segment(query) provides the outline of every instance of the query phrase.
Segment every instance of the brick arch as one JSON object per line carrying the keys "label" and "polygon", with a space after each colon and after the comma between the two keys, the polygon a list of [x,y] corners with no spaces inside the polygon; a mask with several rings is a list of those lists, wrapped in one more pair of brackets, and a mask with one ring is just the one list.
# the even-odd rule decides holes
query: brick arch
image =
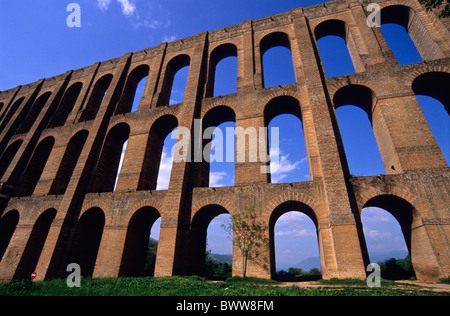
{"label": "brick arch", "polygon": [[363,86],[369,89],[373,92],[375,96],[383,94],[379,86],[381,86],[372,80],[368,80],[365,76],[350,75],[348,76],[343,76],[343,80],[329,81],[328,90],[329,95],[331,100],[332,100],[337,91],[344,87],[354,85],[358,85]]}
{"label": "brick arch", "polygon": [[371,186],[360,193],[357,200],[359,207],[359,213],[361,214],[363,208],[367,203],[370,199],[383,195],[389,195],[400,198],[409,203],[417,213],[412,215],[418,215],[419,219],[423,219],[427,217],[432,217],[431,213],[423,202],[417,197],[411,193],[403,189],[398,187],[394,187],[389,189],[385,191],[382,191]]}
{"label": "brick arch", "polygon": [[283,27],[277,27],[266,30],[262,31],[257,33],[255,39],[255,46],[259,47],[260,49],[261,45],[261,42],[266,38],[271,35],[273,35],[279,33],[285,34],[287,36],[289,43],[291,51],[292,49],[292,41],[295,37],[295,33],[290,30]]}
{"label": "brick arch", "polygon": [[379,4],[381,8],[383,8],[396,5],[402,5],[408,7],[416,12],[422,10],[423,8],[419,3],[418,1],[400,0],[392,0],[390,1],[384,1],[377,3]]}
{"label": "brick arch", "polygon": [[[448,35],[441,36],[441,32],[435,24],[441,22],[436,17],[427,13],[424,7],[422,7],[418,1],[395,0],[379,3],[381,10],[381,17],[382,23],[387,23],[391,22],[396,23],[405,27],[418,51],[421,56],[422,60],[432,60],[446,57],[443,48],[438,42],[438,38],[445,39]],[[401,15],[403,9],[400,7],[406,8],[408,12],[404,11]]]}
{"label": "brick arch", "polygon": [[128,209],[124,215],[122,221],[123,223],[128,224],[134,214],[141,209],[146,207],[150,207],[153,208],[158,211],[161,216],[163,215],[165,211],[164,208],[163,204],[153,199],[149,198],[148,199],[142,200],[134,204],[132,208]]}
{"label": "brick arch", "polygon": [[213,109],[221,106],[225,106],[233,110],[236,115],[237,118],[238,116],[239,108],[234,100],[232,99],[222,98],[218,97],[213,99],[213,101],[209,104],[203,107],[202,108],[201,117],[203,118],[209,111]]}
{"label": "brick arch", "polygon": [[92,201],[84,204],[81,210],[78,218],[80,218],[89,210],[94,208],[98,208],[102,210],[104,214],[105,218],[105,227],[109,225],[112,225],[112,216],[111,211],[109,207],[109,205],[102,201]]}
{"label": "brick arch", "polygon": [[341,87],[330,96],[333,103],[335,109],[343,105],[351,104],[356,106],[364,110],[368,115],[371,120],[372,118],[372,113],[376,103],[377,95],[375,91],[371,88],[366,85],[358,83],[349,83]]}
{"label": "brick arch", "polygon": [[200,210],[204,207],[210,205],[217,205],[222,207],[227,210],[230,214],[231,215],[238,213],[238,211],[235,207],[234,203],[226,199],[219,197],[211,197],[198,201],[197,203],[193,204],[192,209],[191,219],[193,219],[199,210]]}
{"label": "brick arch", "polygon": [[[332,17],[323,18],[312,26],[312,30],[314,34],[314,37],[316,41],[319,39],[328,35],[336,35],[341,37],[347,42],[348,26],[351,23],[345,19],[344,20],[342,15],[338,18]],[[328,29],[333,33],[327,34],[318,34],[316,33],[320,31],[320,27],[325,27],[327,23],[328,24],[329,24],[333,26],[334,27]],[[338,24],[341,24],[342,22],[343,30],[342,28],[343,33],[344,34],[336,33]]]}
{"label": "brick arch", "polygon": [[279,97],[291,97],[296,100],[299,104],[301,109],[301,97],[298,91],[291,91],[293,90],[277,87],[273,87],[275,88],[270,88],[271,90],[269,93],[262,98],[261,102],[258,102],[258,107],[257,112],[260,113],[264,113],[264,111],[267,105],[268,104],[272,101]]}
{"label": "brick arch", "polygon": [[[58,212],[59,213],[58,209],[54,204],[53,206],[45,205],[38,210],[34,212],[33,212],[31,217],[27,218],[27,222],[29,222],[29,224],[34,225],[41,215],[50,210],[55,210],[56,212],[55,220],[58,216]],[[19,210],[19,214],[22,216],[21,212]]]}
{"label": "brick arch", "polygon": [[160,108],[165,110],[159,112],[153,116],[152,117],[149,121],[149,126],[151,127],[147,130],[151,130],[151,128],[155,123],[157,121],[161,118],[165,116],[174,116],[179,122],[179,116],[182,114],[179,108],[180,107],[173,107],[167,108]]}
{"label": "brick arch", "polygon": [[279,195],[275,197],[270,201],[266,205],[262,212],[262,218],[264,222],[269,223],[270,218],[274,210],[279,206],[286,202],[294,201],[299,202],[304,204],[313,210],[318,221],[319,216],[320,207],[313,198],[306,194],[299,192],[294,192],[290,191]]}
{"label": "brick arch", "polygon": [[415,79],[424,74],[436,72],[441,73],[449,73],[450,75],[450,66],[449,66],[445,64],[420,64],[420,66],[419,67],[415,67],[413,71],[406,73],[402,78],[405,85],[411,87]]}

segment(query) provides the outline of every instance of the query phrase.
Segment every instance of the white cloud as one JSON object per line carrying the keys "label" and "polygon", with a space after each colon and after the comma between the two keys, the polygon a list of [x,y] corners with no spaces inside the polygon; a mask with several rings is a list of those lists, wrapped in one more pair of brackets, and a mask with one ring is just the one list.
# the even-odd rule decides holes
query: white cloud
{"label": "white cloud", "polygon": [[290,230],[283,230],[275,233],[275,236],[278,237],[282,236],[291,237],[298,237],[311,236],[315,236],[315,232],[312,231],[307,229],[303,229],[299,230],[297,229],[294,229]]}
{"label": "white cloud", "polygon": [[157,190],[167,190],[169,186],[171,171],[172,170],[173,158],[165,149],[162,154],[159,173],[158,176],[157,186]]}
{"label": "white cloud", "polygon": [[[128,16],[132,16],[136,11],[136,6],[133,0],[116,0],[121,6],[121,10],[124,15]],[[112,0],[97,0],[97,4],[100,9],[104,11],[108,10],[110,4]]]}
{"label": "white cloud", "polygon": [[378,230],[376,230],[364,229],[364,233],[367,239],[368,238],[369,238],[373,240],[387,240],[393,238],[393,235],[389,232],[385,232]]}
{"label": "white cloud", "polygon": [[162,42],[171,42],[176,40],[177,38],[177,36],[173,35],[164,35],[162,40],[164,41]]}
{"label": "white cloud", "polygon": [[97,4],[100,9],[104,11],[108,10],[109,6],[111,2],[111,0],[97,0]]}
{"label": "white cloud", "polygon": [[228,174],[225,172],[211,172],[210,175],[210,187],[222,187],[227,186],[223,183],[220,182],[228,177]]}
{"label": "white cloud", "polygon": [[129,16],[133,15],[136,10],[136,5],[132,2],[129,0],[117,0],[121,5],[123,15]]}
{"label": "white cloud", "polygon": [[364,209],[363,208],[362,216],[363,222],[367,224],[378,224],[391,223],[395,223],[396,221],[394,217],[391,214],[384,210],[376,207],[369,207]]}
{"label": "white cloud", "polygon": [[275,150],[271,150],[271,156],[273,157],[278,154],[279,156],[279,161],[275,161],[271,162],[270,166],[273,171],[271,175],[272,179],[272,183],[279,183],[287,177],[288,177],[291,172],[298,170],[300,170],[300,165],[308,160],[305,157],[300,160],[293,162],[289,159],[289,154],[284,154],[280,152],[276,152]]}

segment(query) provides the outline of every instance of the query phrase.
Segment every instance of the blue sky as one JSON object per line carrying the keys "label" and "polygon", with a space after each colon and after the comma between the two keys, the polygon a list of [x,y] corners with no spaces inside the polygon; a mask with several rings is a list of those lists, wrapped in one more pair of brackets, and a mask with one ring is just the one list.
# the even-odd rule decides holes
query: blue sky
{"label": "blue sky", "polygon": [[[242,22],[288,11],[299,6],[305,7],[323,2],[319,0],[106,0],[46,0],[38,1],[30,0],[12,1],[0,0],[0,91],[63,73],[71,69],[76,69],[160,44],[164,41],[170,41],[194,35],[207,30],[213,30]],[[337,110],[338,120],[351,172],[356,175],[376,175],[384,172],[377,146],[367,115],[363,111],[351,106],[344,106]],[[292,212],[279,219],[276,226],[276,256],[279,267],[293,265],[309,257],[318,256],[318,248],[314,225],[310,219],[298,212]],[[288,182],[305,181],[309,179],[308,164],[303,144],[297,142],[302,136],[301,122],[290,114],[276,117],[270,125],[280,127],[280,171],[272,176],[273,182]],[[363,221],[369,252],[406,250],[398,224],[389,213],[372,209],[363,212]],[[338,37],[330,36],[319,40],[320,52],[327,77],[349,74],[354,72],[344,41]],[[425,115],[432,126],[432,130],[448,161],[450,156],[449,131],[450,122],[443,106],[433,99],[420,96],[419,100]],[[267,86],[294,82],[289,50],[282,48],[275,48],[265,53],[264,68]],[[397,26],[383,25],[382,30],[401,65],[420,61],[420,57],[404,31]],[[208,244],[213,252],[225,254],[231,252],[231,244],[219,226],[226,216],[222,216],[211,223],[208,233]],[[217,95],[233,93],[236,74],[234,70],[236,61],[231,58],[223,61],[218,67],[218,72],[223,72],[223,80],[217,81],[216,91]],[[211,186],[234,185],[234,163],[224,163],[211,165]],[[163,156],[158,189],[167,187],[171,167],[170,150],[172,144],[169,139]],[[188,71],[187,67],[177,74],[170,103],[181,103]],[[70,2],[77,2],[81,8],[81,28],[68,28],[65,21],[70,13],[65,10]],[[152,237],[158,238],[158,222],[152,232]],[[220,128],[233,127],[229,122]],[[143,89],[141,84],[137,94]]]}

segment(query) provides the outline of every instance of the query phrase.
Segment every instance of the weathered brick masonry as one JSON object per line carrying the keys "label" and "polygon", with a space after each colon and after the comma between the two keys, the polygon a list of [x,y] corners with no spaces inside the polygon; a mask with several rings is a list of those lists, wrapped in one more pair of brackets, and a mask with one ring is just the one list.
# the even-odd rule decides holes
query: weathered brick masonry
{"label": "weathered brick masonry", "polygon": [[[193,274],[201,271],[204,260],[207,225],[217,214],[234,213],[253,206],[266,225],[271,244],[259,260],[250,263],[249,275],[271,277],[275,271],[273,238],[275,221],[286,211],[297,210],[309,215],[316,225],[324,278],[365,277],[368,258],[360,217],[363,207],[376,206],[386,209],[397,218],[403,230],[417,276],[421,280],[433,280],[450,276],[450,185],[450,170],[419,106],[414,94],[430,95],[441,101],[449,112],[450,43],[449,20],[439,20],[434,13],[427,13],[416,0],[381,0],[383,22],[394,21],[406,26],[424,62],[399,67],[379,28],[367,27],[366,1],[339,0],[306,8],[298,8],[286,13],[200,34],[96,64],[0,93],[0,177],[2,181],[0,203],[0,280],[27,277],[35,270],[39,279],[63,277],[68,263],[79,262],[83,274],[98,277],[137,275],[142,271],[149,230],[156,219],[162,217],[155,275]],[[239,127],[264,127],[275,116],[284,113],[295,114],[303,123],[311,181],[272,185],[266,174],[260,173],[261,163],[236,163],[235,187],[209,188],[209,165],[205,163],[174,162],[168,191],[156,191],[156,182],[164,138],[175,126],[193,127],[194,118],[203,118],[203,128],[231,120]],[[334,109],[348,103],[357,105],[368,111],[387,175],[368,177],[350,177]],[[345,39],[356,70],[355,74],[330,78],[325,77],[315,40],[329,34],[339,34]],[[297,83],[284,86],[264,88],[262,54],[268,49],[279,44],[291,49]],[[237,93],[213,98],[215,65],[227,56],[238,56]],[[185,65],[191,66],[183,103],[169,106],[170,91],[175,73]],[[149,75],[137,112],[131,113],[131,105],[138,81]],[[123,143],[128,138],[128,145],[116,190],[114,183]],[[233,274],[241,274],[240,256],[234,250]]]}

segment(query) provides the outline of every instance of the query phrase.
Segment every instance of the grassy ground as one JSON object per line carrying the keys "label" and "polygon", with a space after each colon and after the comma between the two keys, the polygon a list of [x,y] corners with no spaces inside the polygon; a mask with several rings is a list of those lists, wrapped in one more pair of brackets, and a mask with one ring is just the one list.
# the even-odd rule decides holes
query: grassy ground
{"label": "grassy ground", "polygon": [[401,287],[394,283],[382,283],[382,287],[370,289],[366,286],[364,281],[351,280],[335,282],[315,282],[306,287],[299,284],[287,284],[269,280],[232,278],[222,282],[211,282],[201,277],[168,277],[166,278],[128,278],[98,279],[82,278],[80,288],[69,288],[64,280],[52,280],[41,282],[32,282],[28,280],[15,281],[11,283],[0,285],[0,296],[187,296],[312,296],[413,296],[436,295],[450,295],[450,293],[436,293],[417,286]]}

